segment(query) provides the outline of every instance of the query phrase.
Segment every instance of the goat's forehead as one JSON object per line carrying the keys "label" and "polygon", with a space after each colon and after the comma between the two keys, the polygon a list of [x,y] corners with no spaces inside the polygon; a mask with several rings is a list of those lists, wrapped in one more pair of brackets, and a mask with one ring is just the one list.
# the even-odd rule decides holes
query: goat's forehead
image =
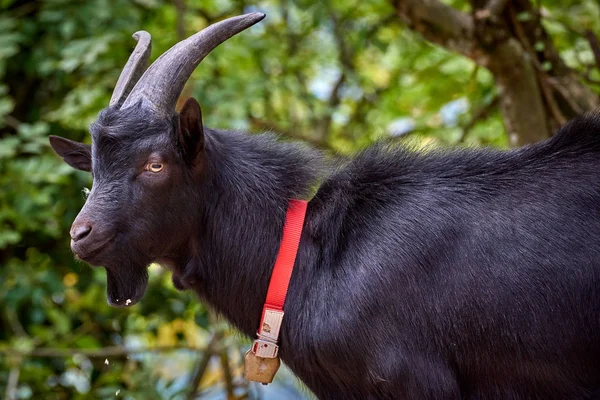
{"label": "goat's forehead", "polygon": [[169,120],[159,119],[153,119],[151,115],[145,113],[119,112],[109,110],[101,113],[97,121],[90,126],[90,131],[92,138],[92,151],[96,157],[105,158],[136,158],[146,153],[153,152],[168,152],[173,148],[172,131],[172,125]]}
{"label": "goat's forehead", "polygon": [[173,126],[172,121],[168,119],[158,117],[151,112],[138,107],[132,107],[131,109],[117,110],[110,108],[104,110],[99,114],[98,118],[90,127],[91,138],[100,140],[104,137],[111,137],[118,140],[131,142],[171,132]]}

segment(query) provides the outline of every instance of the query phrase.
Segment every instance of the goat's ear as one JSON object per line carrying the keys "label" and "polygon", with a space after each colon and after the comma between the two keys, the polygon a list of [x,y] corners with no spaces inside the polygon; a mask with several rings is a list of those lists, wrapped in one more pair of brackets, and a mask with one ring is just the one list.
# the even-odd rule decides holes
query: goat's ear
{"label": "goat's ear", "polygon": [[199,104],[194,98],[189,98],[185,103],[181,110],[179,117],[179,139],[182,146],[185,158],[189,163],[193,163],[204,148],[204,136],[201,111]]}
{"label": "goat's ear", "polygon": [[56,153],[69,165],[76,169],[89,172],[91,171],[91,145],[81,143],[57,136],[51,135],[49,139],[50,144]]}

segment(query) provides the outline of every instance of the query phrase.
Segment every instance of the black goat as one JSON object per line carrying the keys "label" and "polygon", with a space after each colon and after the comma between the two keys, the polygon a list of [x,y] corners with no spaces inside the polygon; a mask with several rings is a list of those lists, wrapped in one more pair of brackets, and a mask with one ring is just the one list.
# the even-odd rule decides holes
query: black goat
{"label": "black goat", "polygon": [[[94,173],[94,186],[71,231],[73,251],[84,261],[107,268],[108,302],[119,307],[136,303],[146,290],[146,265],[155,260],[171,270],[176,287],[193,290],[251,338],[257,329],[289,199],[308,196],[316,183],[321,183],[310,204],[288,295],[280,343],[280,356],[317,396],[323,399],[591,399],[600,397],[600,118],[589,116],[574,120],[545,142],[511,151],[497,151],[488,149],[418,152],[382,144],[371,147],[326,176],[318,153],[300,145],[279,142],[272,135],[252,135],[203,128],[198,103],[189,99],[178,116],[173,107],[184,82],[200,60],[221,41],[262,19],[262,15],[250,14],[213,25],[176,46],[151,66],[131,91],[145,65],[146,52],[136,48],[110,103],[91,128],[92,147],[51,136],[51,145],[71,166]],[[148,35],[139,33],[142,50],[150,44]],[[168,71],[184,71],[174,78]]]}

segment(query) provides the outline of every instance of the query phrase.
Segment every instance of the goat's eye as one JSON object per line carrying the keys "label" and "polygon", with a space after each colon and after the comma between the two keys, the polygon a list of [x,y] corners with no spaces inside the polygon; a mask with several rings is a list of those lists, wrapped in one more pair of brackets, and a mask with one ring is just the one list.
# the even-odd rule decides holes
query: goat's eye
{"label": "goat's eye", "polygon": [[151,172],[156,173],[160,172],[163,170],[164,166],[162,163],[150,163],[148,164],[146,169]]}

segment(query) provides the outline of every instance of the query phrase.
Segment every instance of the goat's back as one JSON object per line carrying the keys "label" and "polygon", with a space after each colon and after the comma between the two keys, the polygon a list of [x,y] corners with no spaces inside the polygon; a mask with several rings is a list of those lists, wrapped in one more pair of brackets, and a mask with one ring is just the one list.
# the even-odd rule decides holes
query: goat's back
{"label": "goat's back", "polygon": [[[506,152],[487,150],[460,150],[448,153],[434,151],[424,154],[381,146],[368,149],[327,181],[311,203],[315,217],[310,227],[321,248],[320,258],[340,277],[327,288],[327,298],[337,298],[335,313],[342,317],[328,324],[318,323],[315,334],[328,338],[330,332],[346,332],[348,337],[339,339],[328,352],[339,356],[336,364],[355,363],[356,376],[348,377],[385,394],[403,387],[406,395],[444,398],[444,391],[419,391],[418,386],[454,380],[464,398],[589,398],[600,385],[600,172],[600,120],[596,117],[583,117],[568,124],[549,141]],[[368,362],[354,354],[371,355]],[[414,379],[412,393],[406,378]],[[352,353],[348,353],[347,341],[352,340]]]}

